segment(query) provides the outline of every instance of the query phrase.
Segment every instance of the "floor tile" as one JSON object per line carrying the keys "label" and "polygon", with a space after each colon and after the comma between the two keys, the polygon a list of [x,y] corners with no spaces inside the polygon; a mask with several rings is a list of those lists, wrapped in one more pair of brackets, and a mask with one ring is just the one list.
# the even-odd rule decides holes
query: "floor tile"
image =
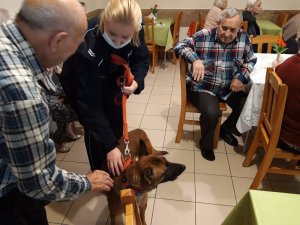
{"label": "floor tile", "polygon": [[230,172],[227,158],[226,154],[220,153],[215,153],[215,157],[216,157],[215,161],[209,161],[203,158],[201,155],[200,151],[195,151],[195,172],[198,173],[206,174],[219,175],[223,175],[230,176]]}
{"label": "floor tile", "polygon": [[45,207],[47,215],[48,220],[49,222],[58,223],[60,224],[63,223],[65,217],[68,211],[73,203],[73,201],[66,201],[62,202],[53,202],[48,205]]}
{"label": "floor tile", "polygon": [[158,185],[156,194],[156,198],[170,199],[174,200],[189,201],[195,202],[195,193],[194,174],[192,173],[187,173],[183,172],[175,181],[172,181],[164,183]]}
{"label": "floor tile", "polygon": [[129,102],[126,106],[127,114],[138,114],[143,115],[145,111],[147,104],[143,103],[139,103]]}
{"label": "floor tile", "polygon": [[105,225],[107,221],[107,219],[109,215],[109,209],[108,211],[106,196],[102,194],[90,192],[88,193],[83,195],[77,199],[75,200],[64,221],[64,224],[73,225]]}
{"label": "floor tile", "polygon": [[87,174],[90,169],[90,167],[89,163],[70,162],[62,161],[59,165],[60,168],[65,170],[69,172],[72,172],[85,175],[86,174]]}
{"label": "floor tile", "polygon": [[155,95],[171,95],[172,93],[172,89],[174,88],[170,87],[165,87],[163,88],[159,86],[154,86],[151,93]]}
{"label": "floor tile", "polygon": [[143,117],[143,115],[138,115],[128,114],[127,117],[127,122],[129,127],[135,128],[139,128]]}
{"label": "floor tile", "polygon": [[[176,131],[178,130],[179,117],[170,117],[169,115],[167,123],[167,128],[165,129],[169,130]],[[192,132],[193,132],[193,125],[185,124],[183,126],[183,131]]]}
{"label": "floor tile", "polygon": [[181,104],[181,96],[179,95],[173,95],[171,96],[171,100],[170,104],[182,105]]}
{"label": "floor tile", "polygon": [[172,87],[173,85],[173,79],[169,80],[171,79],[159,79],[161,80],[156,79],[156,82],[155,80],[154,86],[159,87],[163,87],[161,88],[168,87]]}
{"label": "floor tile", "polygon": [[169,109],[169,105],[167,104],[168,105],[160,104],[153,104],[149,103],[146,108],[145,113],[145,115],[153,115],[164,116],[168,116]]}
{"label": "floor tile", "polygon": [[[248,167],[243,167],[242,164],[245,157],[241,155],[235,154],[228,154],[228,156],[229,164],[232,176],[239,177],[243,177],[254,178],[257,172],[257,166],[258,165],[254,164]],[[253,163],[257,162],[258,159],[257,157],[255,161],[254,159]]]}
{"label": "floor tile", "polygon": [[68,152],[63,160],[64,161],[81,162],[89,163],[88,158],[84,142],[77,142],[76,145],[73,145],[70,151],[71,152]]}
{"label": "floor tile", "polygon": [[194,148],[193,133],[191,132],[183,132],[182,139],[181,137],[180,143],[175,143],[176,136],[176,132],[174,131],[166,131],[165,139],[164,143],[164,147],[167,148],[183,149],[188,150],[193,150]]}
{"label": "floor tile", "polygon": [[143,128],[144,132],[145,131],[148,136],[151,143],[154,148],[159,148],[163,147],[165,135],[165,131],[163,130],[159,130],[145,129]]}
{"label": "floor tile", "polygon": [[195,223],[195,203],[191,202],[176,201],[172,200],[160,199],[156,199],[154,204],[154,208],[152,221],[151,225],[185,225],[183,224],[190,225],[194,225]]}
{"label": "floor tile", "polygon": [[140,128],[144,129],[150,129],[165,130],[166,128],[167,121],[167,117],[161,116],[152,116],[144,115],[144,116],[141,123]]}
{"label": "floor tile", "polygon": [[151,94],[143,93],[139,95],[132,95],[128,98],[128,102],[133,103],[133,102],[136,103],[147,103],[149,99],[150,95]]}
{"label": "floor tile", "polygon": [[186,166],[186,170],[183,172],[192,173],[195,171],[194,166],[194,151],[182,150],[174,149],[170,149],[164,148],[164,151],[168,151],[166,152],[170,153],[165,156],[167,160],[171,162],[183,164]]}
{"label": "floor tile", "polygon": [[163,95],[151,94],[150,98],[149,99],[149,104],[168,104],[170,103],[171,95]]}
{"label": "floor tile", "polygon": [[234,208],[231,206],[216,205],[210,204],[196,203],[196,225],[219,225],[223,222],[226,217],[231,211]]}
{"label": "floor tile", "polygon": [[296,194],[300,194],[300,183],[293,183],[285,182],[275,181],[271,181],[272,186],[274,191],[279,192],[292,193]]}
{"label": "floor tile", "polygon": [[234,206],[236,203],[231,177],[221,176],[210,175],[200,174],[195,174],[196,188],[196,202],[205,203],[220,204],[225,205]]}

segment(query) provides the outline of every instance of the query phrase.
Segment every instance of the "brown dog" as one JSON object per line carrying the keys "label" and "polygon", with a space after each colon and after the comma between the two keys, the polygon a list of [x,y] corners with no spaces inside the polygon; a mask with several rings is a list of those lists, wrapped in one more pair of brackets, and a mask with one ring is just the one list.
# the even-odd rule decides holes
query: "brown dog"
{"label": "brown dog", "polygon": [[[168,162],[162,155],[168,154],[166,151],[158,151],[153,148],[148,137],[144,131],[140,129],[137,129],[129,132],[129,144],[130,152],[133,163],[126,168],[119,177],[114,177],[114,187],[107,195],[108,204],[110,212],[112,225],[117,225],[117,217],[124,212],[120,199],[120,190],[127,188],[132,188],[136,193],[140,213],[140,217],[143,225],[146,225],[145,218],[145,212],[147,205],[148,196],[147,193],[156,188],[158,184],[169,181],[175,180],[186,168],[184,165],[175,163]],[[124,139],[121,139],[118,147],[124,154],[125,148]]]}

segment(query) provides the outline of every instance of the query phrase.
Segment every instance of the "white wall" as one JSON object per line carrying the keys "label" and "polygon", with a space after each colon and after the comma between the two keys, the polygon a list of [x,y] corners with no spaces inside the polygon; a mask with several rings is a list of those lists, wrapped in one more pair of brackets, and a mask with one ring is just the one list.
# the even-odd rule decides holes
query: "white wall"
{"label": "white wall", "polygon": [[[199,9],[210,9],[213,3],[213,0],[137,0],[137,1],[143,9],[147,9],[152,7],[153,5],[158,4],[158,9]],[[300,0],[284,0],[286,1],[278,0],[263,0],[263,8],[267,10],[300,10]],[[9,10],[13,15],[18,11],[20,6],[21,6],[22,0],[0,0],[1,4],[0,3],[0,8],[5,8]],[[109,0],[80,0],[86,3],[86,12],[92,11],[99,8],[104,8],[108,1]],[[229,6],[232,6],[241,9],[245,8],[247,0],[229,0]]]}

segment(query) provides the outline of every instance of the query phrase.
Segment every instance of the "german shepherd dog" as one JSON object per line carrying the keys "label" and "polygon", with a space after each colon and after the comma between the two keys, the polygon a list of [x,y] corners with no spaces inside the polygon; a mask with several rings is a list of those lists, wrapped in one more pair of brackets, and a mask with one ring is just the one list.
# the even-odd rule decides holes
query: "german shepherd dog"
{"label": "german shepherd dog", "polygon": [[[107,194],[108,206],[110,211],[111,221],[111,225],[117,225],[117,219],[124,211],[120,198],[120,190],[127,188],[131,188],[137,193],[136,195],[137,203],[139,208],[141,221],[143,225],[146,225],[145,218],[145,212],[147,205],[148,197],[147,193],[156,188],[158,184],[174,180],[186,169],[185,165],[169,162],[162,156],[168,153],[165,151],[158,151],[154,149],[148,137],[144,131],[140,129],[137,129],[129,132],[129,145],[132,162],[129,166],[122,171],[121,175],[117,177],[113,177],[114,181],[114,186],[111,191]],[[120,139],[118,148],[124,153],[126,147],[124,141]],[[107,168],[104,169],[108,172]]]}

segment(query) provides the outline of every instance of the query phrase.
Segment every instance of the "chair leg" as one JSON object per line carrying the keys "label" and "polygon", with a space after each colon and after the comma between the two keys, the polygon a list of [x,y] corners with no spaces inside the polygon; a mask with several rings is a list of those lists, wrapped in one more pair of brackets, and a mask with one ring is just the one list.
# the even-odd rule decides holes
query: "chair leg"
{"label": "chair leg", "polygon": [[289,168],[290,169],[295,169],[297,165],[298,160],[291,159],[293,160],[290,161]]}
{"label": "chair leg", "polygon": [[262,181],[266,174],[270,166],[274,155],[274,151],[270,150],[272,149],[267,149],[265,152],[263,159],[258,169],[258,171],[250,187],[250,189],[257,189],[259,185]]}
{"label": "chair leg", "polygon": [[155,51],[153,51],[152,54],[152,65],[151,72],[154,73],[155,73]]}
{"label": "chair leg", "polygon": [[249,149],[245,157],[244,161],[242,165],[244,166],[242,167],[249,167],[250,164],[252,160],[254,154],[256,153],[258,145],[260,133],[260,128],[258,127],[256,131],[255,135],[252,141]]}
{"label": "chair leg", "polygon": [[213,148],[216,149],[218,147],[219,137],[221,123],[221,119],[222,117],[223,116],[219,117],[218,122],[215,129],[214,133],[213,144]]}
{"label": "chair leg", "polygon": [[173,64],[176,65],[177,60],[176,55],[173,50],[172,55],[173,53]]}
{"label": "chair leg", "polygon": [[176,139],[175,138],[175,143],[180,143],[180,141],[182,137],[183,132],[183,128],[185,117],[186,112],[185,110],[186,106],[184,105],[185,106],[181,106],[181,110],[179,120],[177,132]]}

